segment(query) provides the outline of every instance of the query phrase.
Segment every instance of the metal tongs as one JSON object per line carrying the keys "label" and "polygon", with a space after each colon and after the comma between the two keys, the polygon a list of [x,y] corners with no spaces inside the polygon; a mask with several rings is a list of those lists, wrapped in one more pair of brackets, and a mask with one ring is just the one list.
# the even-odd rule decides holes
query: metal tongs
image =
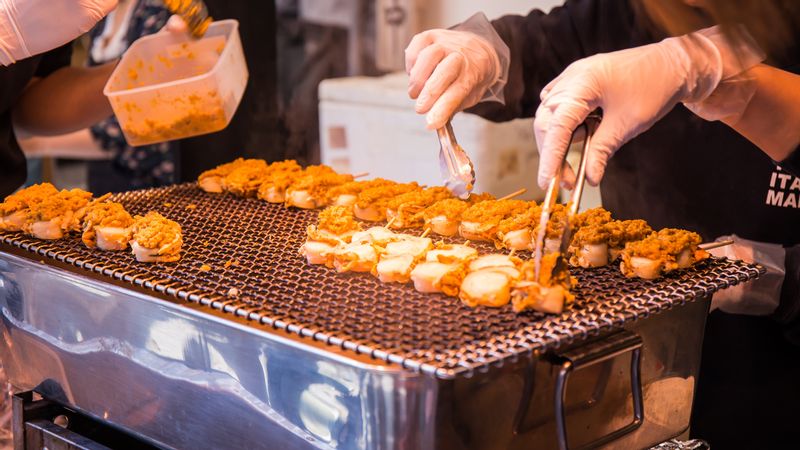
{"label": "metal tongs", "polygon": [[[568,147],[571,146],[577,132],[583,128],[585,135],[578,170],[576,174],[576,180],[570,201],[567,205],[567,215],[559,249],[560,253],[552,272],[552,278],[556,278],[569,269],[565,258],[572,236],[572,225],[574,217],[579,209],[586,176],[587,152],[593,135],[600,123],[602,116],[599,111],[595,111],[589,115],[579,127],[572,134]],[[561,168],[550,182],[546,194],[541,213],[539,231],[535,241],[534,257],[535,271],[535,280],[539,280],[540,271],[547,225],[558,197],[563,171],[567,164],[566,155],[570,152],[566,151]]]}
{"label": "metal tongs", "polygon": [[456,141],[450,121],[448,121],[444,127],[437,130],[440,146],[439,159],[440,167],[440,171],[444,180],[445,187],[455,196],[464,200],[468,199],[474,187],[475,181],[475,173],[473,165],[469,157],[460,145]]}

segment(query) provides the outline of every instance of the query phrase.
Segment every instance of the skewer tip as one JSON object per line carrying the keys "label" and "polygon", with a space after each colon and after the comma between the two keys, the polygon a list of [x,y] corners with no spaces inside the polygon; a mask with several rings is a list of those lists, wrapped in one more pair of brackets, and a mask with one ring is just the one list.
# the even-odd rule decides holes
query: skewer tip
{"label": "skewer tip", "polygon": [[702,250],[709,250],[731,245],[735,242],[734,241],[729,239],[730,240],[726,240],[715,242],[705,243],[698,245],[698,248]]}
{"label": "skewer tip", "polygon": [[507,200],[511,199],[520,195],[524,194],[528,190],[526,188],[522,188],[509,194],[505,196],[501,197],[497,199],[498,201]]}
{"label": "skewer tip", "polygon": [[392,227],[392,226],[398,218],[399,216],[397,215],[393,217],[387,222],[386,227],[387,229]]}

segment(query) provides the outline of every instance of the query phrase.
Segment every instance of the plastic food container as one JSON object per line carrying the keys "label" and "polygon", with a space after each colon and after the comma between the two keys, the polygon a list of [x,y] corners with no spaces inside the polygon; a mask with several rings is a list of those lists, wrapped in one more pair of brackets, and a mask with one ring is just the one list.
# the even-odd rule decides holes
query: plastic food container
{"label": "plastic food container", "polygon": [[211,24],[203,38],[195,40],[187,36],[164,32],[144,37],[134,42],[125,54],[104,89],[128,143],[133,147],[205,134],[221,130],[228,125],[240,102],[248,80],[248,73],[236,20],[222,20]]}

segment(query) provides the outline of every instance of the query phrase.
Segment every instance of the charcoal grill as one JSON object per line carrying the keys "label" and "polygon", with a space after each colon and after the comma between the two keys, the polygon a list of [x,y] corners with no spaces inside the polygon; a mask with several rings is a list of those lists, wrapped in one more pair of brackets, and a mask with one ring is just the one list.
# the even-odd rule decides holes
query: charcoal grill
{"label": "charcoal grill", "polygon": [[323,267],[308,265],[297,252],[318,212],[290,209],[252,199],[206,194],[191,184],[118,194],[113,198],[138,215],[154,209],[183,225],[185,245],[180,263],[141,265],[129,254],[87,250],[77,238],[48,243],[16,234],[0,234],[0,287],[4,337],[0,350],[12,382],[21,389],[36,389],[50,400],[62,402],[167,447],[242,448],[267,442],[287,448],[539,448],[610,445],[626,448],[651,446],[686,430],[710,295],[716,290],[757,277],[761,268],[718,258],[656,281],[626,280],[613,268],[574,272],[579,282],[574,308],[559,316],[514,313],[509,309],[468,308],[450,297],[419,294],[407,285],[385,285],[366,275],[342,275]]}

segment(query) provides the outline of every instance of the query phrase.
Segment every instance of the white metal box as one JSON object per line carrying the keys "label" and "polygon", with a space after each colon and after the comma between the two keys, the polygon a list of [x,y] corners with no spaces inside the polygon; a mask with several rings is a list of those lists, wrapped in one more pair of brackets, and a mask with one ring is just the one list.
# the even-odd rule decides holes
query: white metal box
{"label": "white metal box", "polygon": [[[354,77],[324,80],[319,86],[320,108],[320,134],[322,162],[337,170],[352,173],[368,172],[371,177],[382,177],[404,182],[415,181],[428,185],[442,185],[438,162],[439,145],[435,131],[426,130],[424,117],[414,113],[414,101],[407,96],[407,75],[402,72],[380,77]],[[504,123],[494,123],[472,114],[460,113],[451,121],[459,143],[471,157],[476,171],[476,192],[487,192],[501,196],[523,187],[529,190],[523,198],[543,199],[543,192],[536,186],[536,172],[538,160],[531,119],[522,119]]]}

